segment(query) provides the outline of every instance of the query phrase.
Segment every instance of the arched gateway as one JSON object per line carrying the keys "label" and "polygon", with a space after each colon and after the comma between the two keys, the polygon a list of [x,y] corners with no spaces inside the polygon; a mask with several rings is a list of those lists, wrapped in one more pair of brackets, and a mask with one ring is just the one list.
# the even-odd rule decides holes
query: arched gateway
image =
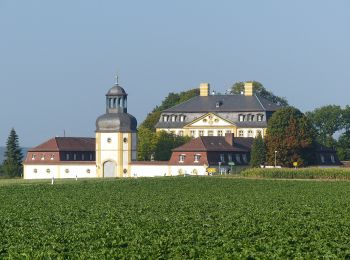
{"label": "arched gateway", "polygon": [[106,161],[103,165],[103,177],[107,178],[116,177],[116,164],[112,161]]}

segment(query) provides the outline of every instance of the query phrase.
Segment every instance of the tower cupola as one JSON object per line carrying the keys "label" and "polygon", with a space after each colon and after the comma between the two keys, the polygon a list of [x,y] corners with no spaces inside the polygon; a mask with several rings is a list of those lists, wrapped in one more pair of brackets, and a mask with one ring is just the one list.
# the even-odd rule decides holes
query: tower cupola
{"label": "tower cupola", "polygon": [[117,80],[114,86],[107,92],[106,97],[106,113],[96,119],[96,132],[136,132],[137,124],[136,118],[131,115],[127,113],[127,94],[125,90],[121,86],[120,87],[117,76]]}

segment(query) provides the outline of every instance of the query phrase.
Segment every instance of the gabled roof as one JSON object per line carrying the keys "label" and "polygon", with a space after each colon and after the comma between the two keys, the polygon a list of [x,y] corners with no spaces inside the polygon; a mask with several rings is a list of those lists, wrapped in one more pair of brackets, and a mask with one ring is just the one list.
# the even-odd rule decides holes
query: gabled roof
{"label": "gabled roof", "polygon": [[30,151],[43,151],[41,152],[48,151],[95,151],[95,138],[77,137],[55,137],[43,143],[36,147],[29,150]]}
{"label": "gabled roof", "polygon": [[183,145],[172,150],[174,152],[178,152],[193,151],[197,152],[201,151],[203,152],[208,151],[212,151],[214,152],[218,151],[246,152],[250,152],[251,148],[254,138],[249,138],[235,137],[233,146],[226,142],[225,137],[217,136],[203,136],[191,140],[191,141]]}
{"label": "gabled roof", "polygon": [[[212,95],[210,96],[197,96],[187,101],[170,108],[163,111],[165,113],[173,113],[204,112],[247,112],[254,111],[258,112],[269,111],[275,111],[281,108],[281,106],[277,105],[258,95],[251,96],[239,95]],[[216,107],[219,101],[220,106]]]}

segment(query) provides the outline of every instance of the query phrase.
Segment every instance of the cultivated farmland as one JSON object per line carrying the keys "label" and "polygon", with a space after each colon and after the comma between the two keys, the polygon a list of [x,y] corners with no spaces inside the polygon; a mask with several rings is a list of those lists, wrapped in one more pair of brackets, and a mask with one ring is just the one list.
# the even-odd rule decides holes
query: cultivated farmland
{"label": "cultivated farmland", "polygon": [[17,181],[0,181],[0,258],[12,257],[17,258],[93,258],[97,259],[110,258],[178,258],[274,258],[299,257],[305,258],[328,257],[350,258],[350,181],[295,181],[238,179],[207,177],[160,178],[137,179],[58,181],[53,186],[47,181],[35,182]]}

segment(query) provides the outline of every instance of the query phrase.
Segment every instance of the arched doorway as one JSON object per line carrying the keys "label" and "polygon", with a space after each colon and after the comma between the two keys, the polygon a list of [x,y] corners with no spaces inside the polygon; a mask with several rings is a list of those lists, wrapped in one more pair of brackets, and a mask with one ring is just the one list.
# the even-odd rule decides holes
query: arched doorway
{"label": "arched doorway", "polygon": [[116,164],[112,161],[106,161],[103,165],[103,177],[108,178],[112,177],[116,177],[115,173],[116,171]]}

